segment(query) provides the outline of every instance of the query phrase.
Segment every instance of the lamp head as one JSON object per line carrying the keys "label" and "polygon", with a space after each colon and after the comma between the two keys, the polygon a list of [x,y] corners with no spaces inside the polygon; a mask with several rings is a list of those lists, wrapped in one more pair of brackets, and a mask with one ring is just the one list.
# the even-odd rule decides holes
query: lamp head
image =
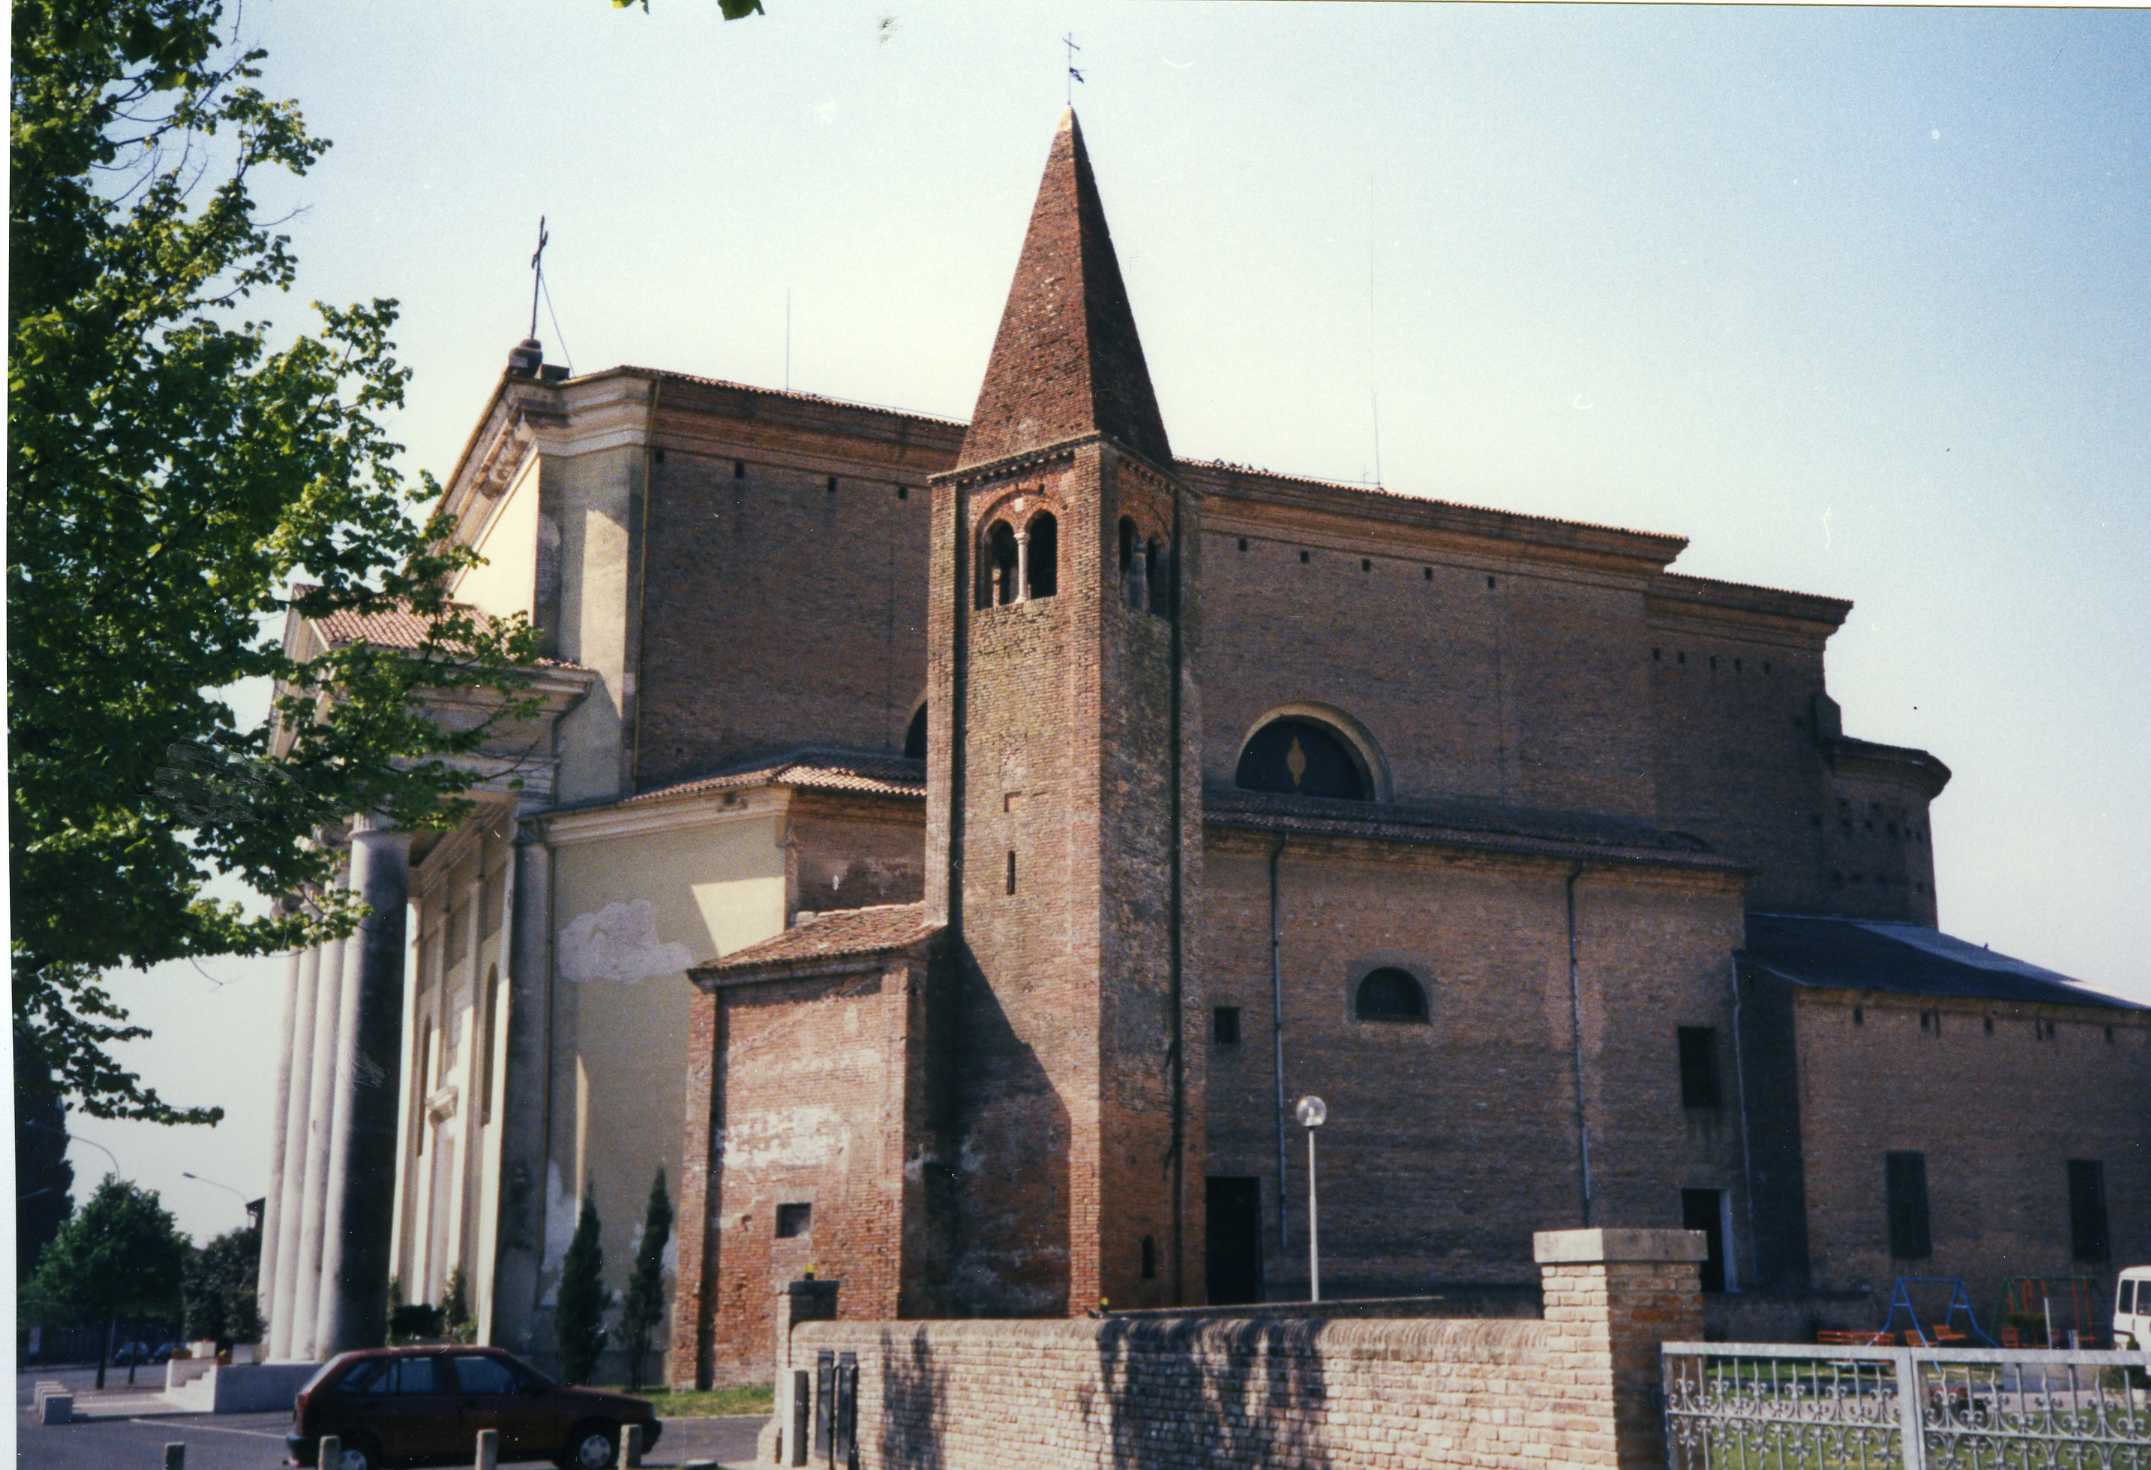
{"label": "lamp head", "polygon": [[1295,1108],[1295,1116],[1302,1126],[1311,1129],[1319,1127],[1326,1121],[1327,1113],[1326,1105],[1320,1097],[1310,1094],[1300,1099]]}

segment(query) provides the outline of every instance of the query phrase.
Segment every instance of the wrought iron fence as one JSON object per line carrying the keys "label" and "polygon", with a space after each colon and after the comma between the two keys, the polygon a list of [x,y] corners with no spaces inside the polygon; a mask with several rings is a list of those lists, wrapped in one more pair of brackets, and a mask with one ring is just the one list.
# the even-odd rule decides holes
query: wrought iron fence
{"label": "wrought iron fence", "polygon": [[2151,1470],[2151,1355],[2144,1352],[2034,1351],[1671,1343],[1663,1348],[1666,1437],[1670,1470]]}

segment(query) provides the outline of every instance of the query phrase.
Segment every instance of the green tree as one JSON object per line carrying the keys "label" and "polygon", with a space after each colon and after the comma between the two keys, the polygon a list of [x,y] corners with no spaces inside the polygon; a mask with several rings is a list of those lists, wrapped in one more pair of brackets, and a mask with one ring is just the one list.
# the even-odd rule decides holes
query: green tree
{"label": "green tree", "polygon": [[469,1343],[475,1340],[475,1324],[469,1303],[465,1278],[459,1266],[450,1268],[445,1282],[439,1310],[442,1336],[450,1343]]}
{"label": "green tree", "polygon": [[623,1299],[618,1329],[627,1358],[628,1386],[632,1391],[643,1386],[642,1370],[654,1332],[662,1318],[664,1303],[664,1257],[673,1226],[673,1211],[667,1192],[664,1170],[660,1167],[655,1175],[647,1203],[645,1219],[629,1284]]}
{"label": "green tree", "polygon": [[34,1047],[26,1047],[20,1027],[16,1028],[14,1054],[16,1108],[14,1120],[18,1282],[27,1282],[35,1271],[40,1255],[71,1214],[74,1171],[67,1158],[66,1104],[48,1068],[42,1066]]}
{"label": "green tree", "polygon": [[603,1320],[613,1302],[604,1284],[599,1214],[587,1185],[580,1206],[578,1223],[564,1260],[555,1309],[555,1335],[567,1381],[578,1384],[590,1382],[609,1336]]}
{"label": "green tree", "polygon": [[215,1340],[221,1348],[236,1342],[259,1341],[262,1327],[257,1296],[261,1235],[260,1227],[250,1224],[224,1233],[189,1255],[183,1285],[186,1337]]}
{"label": "green tree", "polygon": [[[485,691],[500,717],[514,717],[533,645],[525,622],[497,623],[445,602],[447,577],[475,557],[415,512],[439,487],[404,477],[378,417],[401,406],[408,373],[393,357],[394,301],[321,306],[316,332],[273,347],[268,323],[243,314],[260,298],[289,291],[297,269],[288,238],[258,216],[254,188],[264,175],[305,175],[329,145],[307,131],[297,106],[257,88],[263,54],[226,41],[222,0],[20,0],[12,9],[7,517],[7,629],[13,997],[17,1038],[90,1115],[207,1123],[220,1110],[171,1106],[111,1055],[111,1044],[143,1036],[102,985],[104,971],[180,958],[273,953],[349,933],[360,906],[329,896],[334,854],[304,839],[356,811],[380,811],[415,827],[449,822],[472,773],[448,759],[480,747],[491,721],[449,734],[426,716],[425,691]],[[415,651],[352,643],[302,664],[284,651],[278,621],[291,608],[308,617],[409,610],[431,631]],[[265,681],[274,693],[268,719],[242,720],[229,696],[241,681]],[[267,911],[203,897],[217,872],[278,903]]]}
{"label": "green tree", "polygon": [[22,1315],[29,1320],[52,1325],[103,1325],[107,1329],[97,1368],[96,1387],[104,1387],[107,1354],[118,1323],[123,1318],[168,1318],[178,1311],[189,1246],[156,1194],[108,1174],[86,1204],[63,1226],[45,1252],[36,1273],[23,1288]]}

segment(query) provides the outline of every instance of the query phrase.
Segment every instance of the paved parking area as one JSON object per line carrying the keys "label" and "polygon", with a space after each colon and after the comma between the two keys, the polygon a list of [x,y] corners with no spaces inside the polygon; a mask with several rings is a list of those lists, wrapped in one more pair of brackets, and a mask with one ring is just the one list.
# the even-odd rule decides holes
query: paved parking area
{"label": "paved parking area", "polygon": [[[32,1470],[158,1470],[164,1444],[178,1442],[187,1445],[186,1470],[271,1470],[285,1463],[284,1435],[289,1426],[289,1413],[242,1415],[161,1414],[147,1394],[115,1394],[124,1383],[107,1373],[107,1395],[78,1397],[77,1408],[93,1417],[63,1426],[36,1426],[30,1409],[36,1380],[54,1377],[86,1391],[95,1374],[87,1370],[19,1374],[17,1389],[18,1466]],[[654,1468],[706,1461],[735,1467],[752,1463],[755,1439],[765,1420],[759,1417],[667,1421],[662,1442],[648,1462]],[[138,1388],[147,1387],[146,1372],[138,1381]]]}

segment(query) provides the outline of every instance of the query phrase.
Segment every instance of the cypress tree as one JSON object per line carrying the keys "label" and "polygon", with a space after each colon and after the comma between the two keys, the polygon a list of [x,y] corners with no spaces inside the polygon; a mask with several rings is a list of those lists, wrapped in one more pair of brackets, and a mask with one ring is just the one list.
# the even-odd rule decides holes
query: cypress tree
{"label": "cypress tree", "polygon": [[555,1331],[565,1376],[570,1383],[586,1384],[594,1374],[609,1335],[603,1319],[612,1302],[603,1282],[603,1257],[600,1239],[600,1223],[592,1192],[586,1187],[576,1229],[565,1257],[555,1310]]}
{"label": "cypress tree", "polygon": [[663,1260],[673,1224],[673,1213],[667,1192],[664,1170],[660,1167],[655,1175],[648,1200],[643,1231],[638,1247],[634,1269],[622,1306],[620,1330],[627,1358],[628,1386],[631,1390],[642,1388],[642,1371],[653,1334],[663,1314]]}

